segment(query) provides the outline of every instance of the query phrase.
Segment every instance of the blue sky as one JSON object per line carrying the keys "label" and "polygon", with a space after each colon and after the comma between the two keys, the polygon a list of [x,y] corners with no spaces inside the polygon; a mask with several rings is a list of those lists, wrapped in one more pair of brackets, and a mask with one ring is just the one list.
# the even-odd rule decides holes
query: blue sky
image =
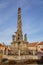
{"label": "blue sky", "polygon": [[23,34],[27,33],[27,36],[28,42],[35,42],[39,41],[37,42],[43,41],[43,0],[0,0],[0,43],[4,42],[6,44],[10,44],[12,40],[12,34],[14,34],[14,33],[17,29],[17,12],[19,5],[21,7],[21,11],[22,21],[22,29],[23,27],[22,31],[23,29]]}

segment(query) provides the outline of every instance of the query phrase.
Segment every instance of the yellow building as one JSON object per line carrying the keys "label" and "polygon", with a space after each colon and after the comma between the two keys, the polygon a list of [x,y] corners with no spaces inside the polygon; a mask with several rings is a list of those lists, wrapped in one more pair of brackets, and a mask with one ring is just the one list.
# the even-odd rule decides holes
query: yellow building
{"label": "yellow building", "polygon": [[29,43],[28,45],[28,49],[31,53],[31,54],[35,55],[37,51],[38,42],[32,42],[34,43]]}
{"label": "yellow building", "polygon": [[38,52],[42,52],[43,54],[43,42],[39,42],[37,48],[38,48]]}

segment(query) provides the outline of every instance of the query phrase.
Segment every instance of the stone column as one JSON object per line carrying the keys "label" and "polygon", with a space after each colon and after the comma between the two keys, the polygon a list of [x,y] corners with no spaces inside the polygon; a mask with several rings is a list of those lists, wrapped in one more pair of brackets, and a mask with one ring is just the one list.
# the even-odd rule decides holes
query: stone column
{"label": "stone column", "polygon": [[20,56],[20,51],[19,49],[18,55]]}
{"label": "stone column", "polygon": [[8,50],[6,50],[6,55],[8,55]]}
{"label": "stone column", "polygon": [[4,54],[4,48],[3,50],[3,56]]}
{"label": "stone column", "polygon": [[35,55],[35,51],[33,49],[33,55]]}
{"label": "stone column", "polygon": [[18,51],[19,58],[18,56],[19,60],[21,59],[20,54],[20,48]]}

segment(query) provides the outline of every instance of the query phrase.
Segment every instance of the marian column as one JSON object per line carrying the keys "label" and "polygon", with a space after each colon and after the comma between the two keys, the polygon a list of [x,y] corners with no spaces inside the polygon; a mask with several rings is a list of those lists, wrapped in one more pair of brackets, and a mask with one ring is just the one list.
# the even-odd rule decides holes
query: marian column
{"label": "marian column", "polygon": [[17,27],[16,38],[17,41],[22,41],[22,27],[21,16],[21,8],[18,8],[18,18]]}

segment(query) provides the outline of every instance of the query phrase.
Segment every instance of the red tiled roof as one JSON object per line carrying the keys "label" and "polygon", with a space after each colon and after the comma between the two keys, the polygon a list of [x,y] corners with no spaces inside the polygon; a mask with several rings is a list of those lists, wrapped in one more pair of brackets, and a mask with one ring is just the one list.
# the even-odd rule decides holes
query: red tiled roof
{"label": "red tiled roof", "polygon": [[43,42],[37,43],[39,42],[32,42],[34,43],[30,43],[29,42],[28,47],[33,47],[39,45],[43,45]]}
{"label": "red tiled roof", "polygon": [[4,45],[0,43],[0,47],[4,47]]}
{"label": "red tiled roof", "polygon": [[43,48],[40,49],[43,51]]}
{"label": "red tiled roof", "polygon": [[1,47],[3,45],[1,44],[0,44]]}
{"label": "red tiled roof", "polygon": [[10,47],[6,47],[5,50],[10,50]]}
{"label": "red tiled roof", "polygon": [[37,45],[43,45],[43,42],[41,42]]}
{"label": "red tiled roof", "polygon": [[32,47],[37,46],[38,42],[32,42],[34,43],[30,43],[29,42],[28,47]]}

